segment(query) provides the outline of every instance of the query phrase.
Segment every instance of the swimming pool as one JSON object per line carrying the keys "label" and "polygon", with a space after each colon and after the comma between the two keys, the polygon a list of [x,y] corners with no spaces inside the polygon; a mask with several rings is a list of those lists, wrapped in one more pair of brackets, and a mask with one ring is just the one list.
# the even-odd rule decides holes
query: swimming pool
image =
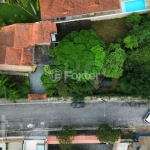
{"label": "swimming pool", "polygon": [[145,0],[130,0],[122,2],[121,3],[122,7],[122,11],[125,12],[133,12],[137,11],[146,10],[146,7]]}

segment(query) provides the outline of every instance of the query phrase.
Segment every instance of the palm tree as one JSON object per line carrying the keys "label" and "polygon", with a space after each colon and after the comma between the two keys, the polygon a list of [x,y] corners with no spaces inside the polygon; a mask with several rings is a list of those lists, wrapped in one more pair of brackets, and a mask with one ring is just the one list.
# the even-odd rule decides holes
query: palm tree
{"label": "palm tree", "polygon": [[[27,8],[28,7],[28,3],[30,3],[32,9],[35,14],[36,15],[37,15],[36,11],[31,2],[31,0],[5,0],[6,3],[10,5],[16,5],[28,13],[34,17],[35,17],[34,15],[24,8]],[[36,17],[38,20],[39,18]]]}
{"label": "palm tree", "polygon": [[0,90],[1,88],[0,93],[0,97],[4,97],[3,96],[6,98],[7,97],[7,93],[8,89],[7,88],[7,84],[9,80],[10,79],[5,76],[6,75],[1,75],[0,82]]}
{"label": "palm tree", "polygon": [[5,97],[3,98],[13,101],[14,103],[16,99],[19,98],[19,94],[18,90],[15,89],[15,85],[17,84],[13,83],[10,83],[9,80],[8,76],[4,75],[1,75],[0,78],[0,97]]}
{"label": "palm tree", "polygon": [[16,98],[17,100],[20,96],[19,97],[19,92],[15,90],[10,89],[8,92],[7,99],[11,101],[16,102]]}

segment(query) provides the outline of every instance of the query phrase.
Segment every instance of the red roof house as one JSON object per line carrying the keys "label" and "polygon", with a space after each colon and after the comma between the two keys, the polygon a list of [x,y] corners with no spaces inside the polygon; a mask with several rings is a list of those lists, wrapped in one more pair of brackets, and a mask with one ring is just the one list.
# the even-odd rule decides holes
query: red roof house
{"label": "red roof house", "polygon": [[52,18],[58,18],[66,16],[70,16],[84,14],[92,13],[97,12],[112,10],[120,9],[120,1],[118,0],[40,0],[41,15],[43,20],[49,19]]}
{"label": "red roof house", "polygon": [[30,52],[30,48],[34,46],[35,44],[44,43],[49,43],[51,42],[50,33],[53,32],[57,32],[56,24],[51,22],[52,21],[42,21],[40,22],[34,23],[18,24],[14,24],[9,26],[3,27],[0,31],[0,70],[2,70],[1,68],[3,67],[4,69],[4,65],[8,65],[27,66],[32,66],[33,56],[34,55]]}
{"label": "red roof house", "polygon": [[[75,136],[72,142],[74,144],[89,143],[100,143],[100,142],[96,136],[95,135],[91,135],[87,136],[88,135],[84,136],[86,135],[78,135],[80,136]],[[59,142],[56,136],[47,136],[46,139],[48,144],[59,144]]]}

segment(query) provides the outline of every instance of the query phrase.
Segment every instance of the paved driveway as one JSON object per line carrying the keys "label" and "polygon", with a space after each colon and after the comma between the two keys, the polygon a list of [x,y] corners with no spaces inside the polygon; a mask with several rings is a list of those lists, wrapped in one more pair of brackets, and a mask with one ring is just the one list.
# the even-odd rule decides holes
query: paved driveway
{"label": "paved driveway", "polygon": [[[131,127],[140,125],[144,124],[142,119],[143,117],[150,107],[150,104],[142,104],[136,105],[124,103],[110,102],[106,103],[102,102],[97,102],[99,103],[88,104],[87,103],[85,108],[73,108],[68,104],[20,104],[8,105],[0,106],[0,114],[5,116],[6,120],[8,120],[7,128],[16,128],[14,129],[23,128],[27,128],[33,127],[32,124],[35,127],[59,127],[65,125],[73,125],[77,127],[88,126],[96,126],[103,123],[108,123],[115,126],[127,126]],[[1,126],[2,124],[3,120],[1,120]]]}
{"label": "paved driveway", "polygon": [[42,94],[46,92],[46,91],[42,85],[41,78],[42,74],[43,76],[44,71],[43,66],[39,66],[35,69],[37,70],[29,75],[30,83],[30,88],[31,94]]}

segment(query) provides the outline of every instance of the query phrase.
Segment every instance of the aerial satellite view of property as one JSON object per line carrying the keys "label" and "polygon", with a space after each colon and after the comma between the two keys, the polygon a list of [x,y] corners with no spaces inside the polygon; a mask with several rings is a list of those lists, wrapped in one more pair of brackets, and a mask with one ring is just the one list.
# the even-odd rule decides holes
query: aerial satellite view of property
{"label": "aerial satellite view of property", "polygon": [[150,0],[0,0],[0,150],[150,150]]}

